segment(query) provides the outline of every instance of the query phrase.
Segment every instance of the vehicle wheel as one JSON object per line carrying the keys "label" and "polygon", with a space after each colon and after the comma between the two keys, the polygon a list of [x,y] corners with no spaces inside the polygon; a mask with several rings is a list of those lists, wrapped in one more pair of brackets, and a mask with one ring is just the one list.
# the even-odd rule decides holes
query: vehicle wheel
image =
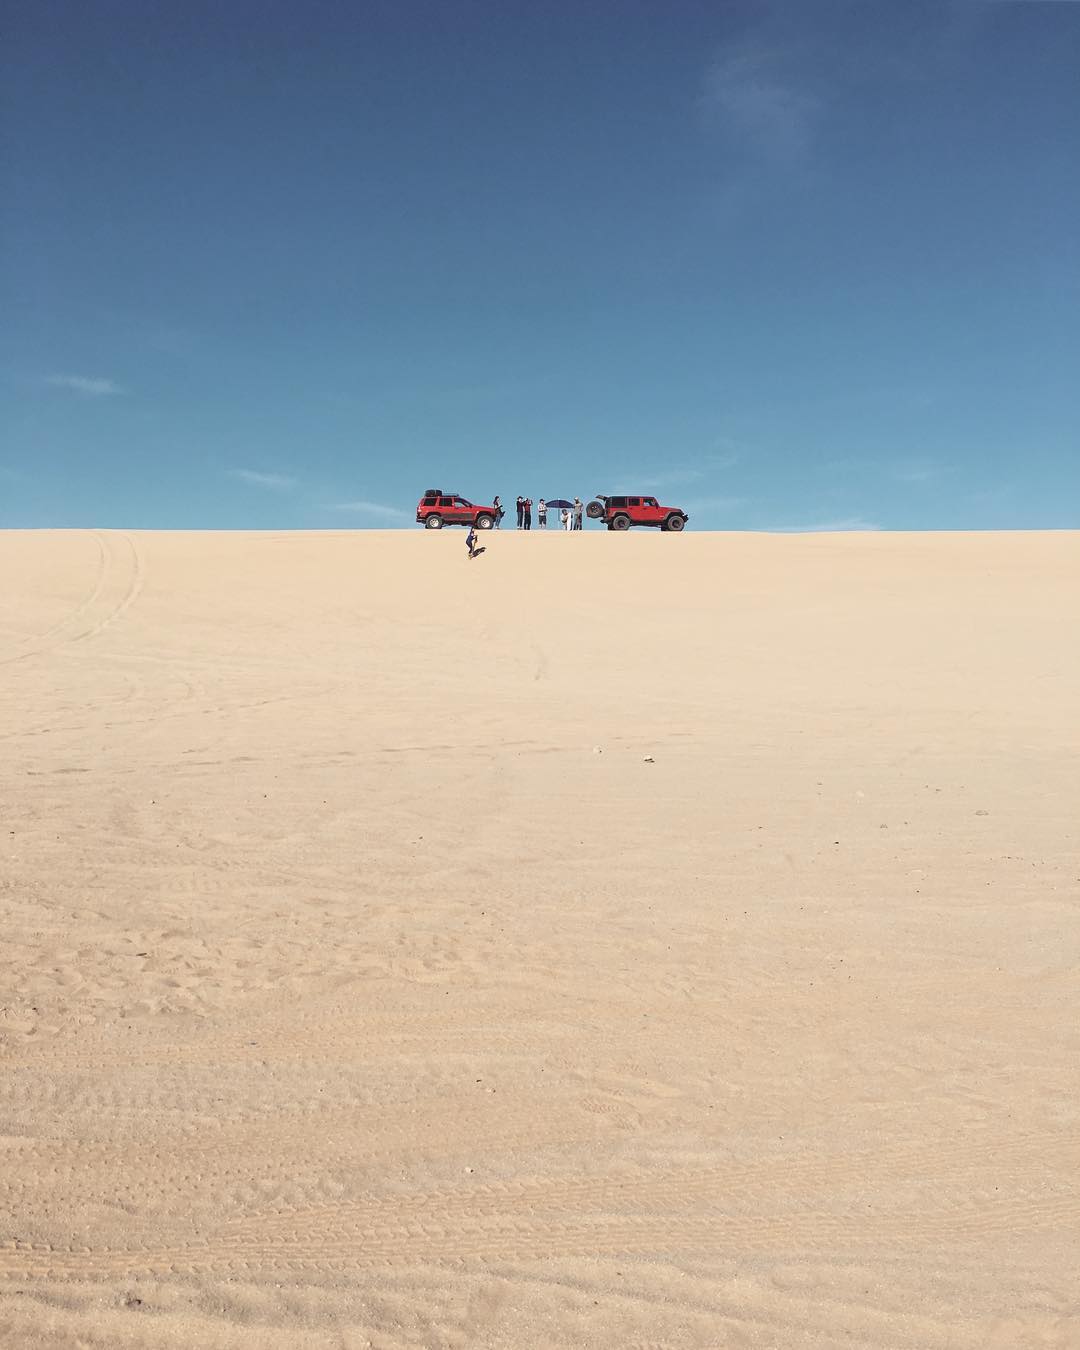
{"label": "vehicle wheel", "polygon": [[678,532],[683,530],[685,523],[684,518],[680,515],[673,514],[668,517],[665,523],[665,528],[669,531],[673,531]]}
{"label": "vehicle wheel", "polygon": [[605,508],[602,502],[595,500],[588,503],[586,510],[586,514],[590,519],[597,520],[602,519],[605,513]]}
{"label": "vehicle wheel", "polygon": [[426,529],[441,529],[443,526],[443,521],[441,517],[437,515],[429,515],[425,522]]}
{"label": "vehicle wheel", "polygon": [[623,531],[629,529],[631,522],[628,516],[619,514],[612,519],[611,526],[612,530]]}
{"label": "vehicle wheel", "polygon": [[476,527],[481,530],[490,530],[493,526],[493,517],[489,515],[480,515],[476,521]]}

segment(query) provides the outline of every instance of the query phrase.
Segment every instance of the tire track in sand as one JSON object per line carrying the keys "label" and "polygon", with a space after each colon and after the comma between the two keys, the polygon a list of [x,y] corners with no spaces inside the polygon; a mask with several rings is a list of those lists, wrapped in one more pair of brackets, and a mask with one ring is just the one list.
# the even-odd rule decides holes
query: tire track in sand
{"label": "tire track in sand", "polygon": [[51,639],[62,633],[67,626],[76,622],[95,605],[104,588],[109,568],[109,556],[103,533],[96,530],[92,535],[98,551],[94,583],[90,592],[70,611],[42,633],[23,639],[16,645],[30,649],[0,658],[0,665],[13,663],[37,654],[41,651],[51,649]]}
{"label": "tire track in sand", "polygon": [[[845,1195],[832,1160],[816,1185],[773,1186],[774,1167],[709,1165],[514,1179],[367,1192],[358,1198],[295,1204],[275,1195],[266,1208],[235,1217],[171,1245],[130,1240],[123,1245],[73,1246],[12,1240],[0,1244],[0,1276],[58,1278],[280,1270],[330,1272],[471,1258],[485,1261],[738,1250],[762,1253],[817,1249],[824,1243],[839,1252],[867,1247],[896,1254],[927,1242],[979,1248],[987,1239],[1073,1231],[1080,1216],[1080,1199],[1068,1185],[990,1196],[980,1193],[964,1169],[947,1184],[876,1212],[866,1205],[865,1185]],[[997,1141],[991,1150],[999,1165],[1032,1140]]]}
{"label": "tire track in sand", "polygon": [[426,1197],[413,1206],[372,1203],[354,1214],[307,1225],[292,1224],[287,1231],[246,1233],[225,1228],[174,1246],[143,1245],[71,1247],[11,1240],[0,1246],[0,1279],[118,1277],[172,1273],[180,1275],[280,1271],[328,1273],[466,1259],[486,1261],[528,1261],[589,1257],[739,1251],[760,1254],[819,1249],[824,1242],[837,1251],[864,1249],[869,1241],[879,1250],[898,1253],[929,1241],[965,1244],[982,1239],[988,1231],[998,1236],[1072,1226],[1076,1217],[1075,1205],[1062,1202],[1019,1210],[1009,1206],[988,1227],[986,1215],[925,1214],[913,1229],[909,1215],[873,1216],[805,1210],[783,1215],[725,1214],[721,1204],[700,1204],[696,1213],[599,1211],[585,1214],[522,1205],[512,1189],[495,1184],[472,1196],[472,1210],[453,1214]]}
{"label": "tire track in sand", "polygon": [[27,640],[29,649],[0,658],[0,665],[20,662],[96,636],[125,614],[137,600],[144,584],[144,564],[136,542],[129,534],[95,531],[93,536],[100,551],[94,584],[89,594],[61,620],[41,634]]}

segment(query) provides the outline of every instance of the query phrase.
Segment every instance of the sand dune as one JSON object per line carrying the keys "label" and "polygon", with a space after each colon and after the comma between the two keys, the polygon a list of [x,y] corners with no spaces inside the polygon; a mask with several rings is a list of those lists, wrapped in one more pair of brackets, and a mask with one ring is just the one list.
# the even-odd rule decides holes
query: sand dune
{"label": "sand dune", "polygon": [[811,536],[496,533],[470,564],[461,532],[301,534],[8,533],[0,535],[0,890],[0,1347],[113,1347],[718,1346],[972,1350],[1080,1346],[1080,774],[1080,537],[1074,534]]}

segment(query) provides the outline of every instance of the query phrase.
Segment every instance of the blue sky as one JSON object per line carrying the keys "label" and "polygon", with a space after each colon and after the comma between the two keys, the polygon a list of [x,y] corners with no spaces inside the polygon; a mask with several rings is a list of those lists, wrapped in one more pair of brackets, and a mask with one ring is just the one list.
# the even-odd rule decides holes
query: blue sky
{"label": "blue sky", "polygon": [[0,525],[177,528],[344,528],[411,524],[419,490],[434,484],[481,500],[645,489],[692,512],[691,527],[726,529],[1074,527],[1080,472],[1080,3],[789,3],[605,2],[233,0],[8,0],[3,66]]}

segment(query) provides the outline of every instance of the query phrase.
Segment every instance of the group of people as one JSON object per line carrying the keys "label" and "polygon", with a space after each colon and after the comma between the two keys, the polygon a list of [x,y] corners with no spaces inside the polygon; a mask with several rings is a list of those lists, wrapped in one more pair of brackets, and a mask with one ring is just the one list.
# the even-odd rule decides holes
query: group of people
{"label": "group of people", "polygon": [[[539,528],[547,530],[549,511],[558,511],[558,524],[552,527],[570,531],[583,530],[584,508],[580,498],[575,497],[571,503],[561,499],[556,503],[541,499],[536,503]],[[516,500],[517,529],[532,530],[533,502],[531,498],[519,495]],[[475,524],[471,524],[466,539],[469,558],[474,559],[486,550],[478,545],[478,538]],[[498,495],[493,499],[494,513],[494,528],[499,529],[505,512]]]}
{"label": "group of people", "polygon": [[[559,503],[553,510],[557,512],[555,528],[561,528],[567,531],[577,531],[583,528],[584,508],[580,498],[575,497],[572,504]],[[533,499],[519,495],[516,500],[517,529],[531,530],[533,515]],[[548,529],[549,504],[542,498],[536,504],[538,525],[540,529]],[[496,529],[500,526],[503,511],[498,497],[496,497]]]}

